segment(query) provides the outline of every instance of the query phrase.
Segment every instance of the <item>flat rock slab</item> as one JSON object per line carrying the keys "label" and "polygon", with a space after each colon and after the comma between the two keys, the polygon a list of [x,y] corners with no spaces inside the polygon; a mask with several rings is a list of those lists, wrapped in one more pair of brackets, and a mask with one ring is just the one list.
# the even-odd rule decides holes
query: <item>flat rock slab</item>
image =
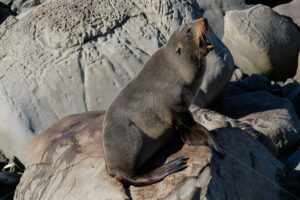
{"label": "flat rock slab", "polygon": [[[221,128],[221,124],[210,125],[215,130],[217,141],[227,151],[227,156],[223,159],[212,153],[208,147],[183,145],[179,140],[175,139],[156,155],[160,158],[149,163],[154,165],[172,160],[179,156],[189,157],[188,166],[185,170],[172,174],[159,183],[143,187],[128,187],[125,193],[124,186],[106,173],[102,147],[102,123],[104,115],[103,111],[91,112],[68,116],[58,121],[35,138],[28,146],[26,152],[26,169],[17,188],[14,200],[33,199],[125,199],[129,198],[134,199],[237,199],[242,196],[251,199],[280,199],[280,188],[278,177],[282,171],[283,166],[265,147],[255,140],[246,132],[238,128]],[[196,118],[198,110],[193,114]]]}

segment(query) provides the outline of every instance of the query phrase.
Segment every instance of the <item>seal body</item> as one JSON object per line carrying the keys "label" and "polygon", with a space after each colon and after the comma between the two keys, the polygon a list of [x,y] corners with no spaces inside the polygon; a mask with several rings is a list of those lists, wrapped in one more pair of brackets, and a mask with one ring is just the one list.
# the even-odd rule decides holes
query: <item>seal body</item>
{"label": "seal body", "polygon": [[[126,183],[138,186],[151,184],[160,180],[169,174],[185,168],[186,158],[180,158],[170,162],[147,174],[143,175],[137,175],[142,165],[160,148],[176,134],[181,130],[183,131],[181,136],[184,141],[193,144],[210,144],[218,151],[218,146],[214,143],[213,139],[205,128],[195,122],[188,110],[188,108],[196,95],[202,81],[205,68],[205,64],[204,57],[212,48],[207,39],[207,20],[204,18],[191,22],[177,29],[171,36],[166,46],[159,49],[155,54],[150,57],[136,77],[127,84],[116,97],[109,107],[104,120],[104,133],[103,142],[106,167],[109,174]],[[197,130],[196,135],[192,129]]]}

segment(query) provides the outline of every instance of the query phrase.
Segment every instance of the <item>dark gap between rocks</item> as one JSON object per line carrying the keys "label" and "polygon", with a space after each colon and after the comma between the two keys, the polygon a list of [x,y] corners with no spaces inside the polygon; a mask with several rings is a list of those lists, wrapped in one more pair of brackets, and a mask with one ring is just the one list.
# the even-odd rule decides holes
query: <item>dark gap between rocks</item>
{"label": "dark gap between rocks", "polygon": [[248,4],[253,5],[257,4],[261,4],[266,5],[273,8],[274,7],[278,5],[288,3],[292,1],[293,0],[245,0],[245,3]]}

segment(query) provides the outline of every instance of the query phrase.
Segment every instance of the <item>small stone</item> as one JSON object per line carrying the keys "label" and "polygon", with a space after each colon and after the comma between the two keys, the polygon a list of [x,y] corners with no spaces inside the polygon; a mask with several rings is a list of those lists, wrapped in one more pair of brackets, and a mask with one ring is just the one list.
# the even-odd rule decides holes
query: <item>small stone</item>
{"label": "small stone", "polygon": [[276,82],[278,85],[282,87],[283,85],[284,87],[284,83],[285,82],[280,81]]}
{"label": "small stone", "polygon": [[243,76],[243,73],[241,69],[237,68],[236,68],[233,73],[233,75],[231,79],[231,81],[237,81],[242,80]]}
{"label": "small stone", "polygon": [[284,85],[286,85],[290,83],[294,83],[294,80],[292,78],[288,78],[284,83]]}

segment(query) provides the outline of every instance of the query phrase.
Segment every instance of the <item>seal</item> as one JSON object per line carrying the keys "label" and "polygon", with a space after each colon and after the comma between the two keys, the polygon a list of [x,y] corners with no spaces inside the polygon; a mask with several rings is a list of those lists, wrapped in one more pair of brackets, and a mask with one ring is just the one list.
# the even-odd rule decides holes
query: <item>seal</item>
{"label": "seal", "polygon": [[142,186],[152,184],[161,180],[168,175],[186,168],[186,164],[187,158],[181,157],[161,166],[146,174],[140,174],[141,166],[156,152],[169,141],[174,137],[179,135],[184,142],[193,145],[200,145],[205,144],[209,146],[219,153],[223,154],[222,150],[215,142],[209,131],[195,121],[188,109],[197,93],[203,78],[205,67],[205,57],[209,51],[213,49],[208,37],[208,22],[204,17],[184,25],[176,30],[171,36],[167,44],[152,55],[139,72],[120,92],[113,101],[109,107],[106,113],[103,126],[103,144],[106,167],[109,174],[121,182],[136,186]]}

